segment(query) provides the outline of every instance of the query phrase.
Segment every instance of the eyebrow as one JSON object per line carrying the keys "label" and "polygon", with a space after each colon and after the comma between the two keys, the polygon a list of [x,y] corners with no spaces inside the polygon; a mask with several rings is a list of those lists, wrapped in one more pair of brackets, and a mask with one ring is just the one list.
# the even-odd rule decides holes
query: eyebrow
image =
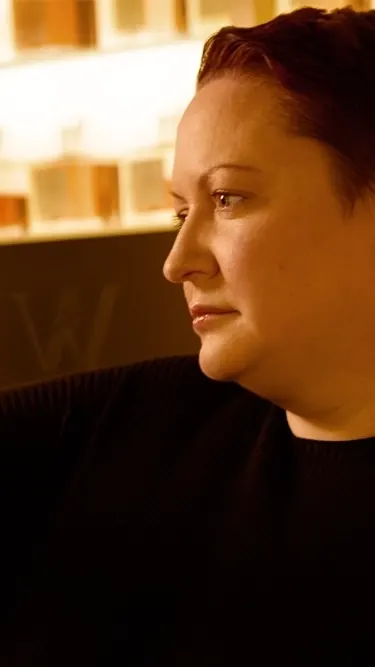
{"label": "eyebrow", "polygon": [[205,175],[207,177],[211,176],[215,172],[220,169],[235,169],[244,171],[248,171],[258,173],[260,173],[260,169],[252,165],[247,165],[232,163],[221,163],[210,168]]}
{"label": "eyebrow", "polygon": [[[256,173],[260,173],[262,171],[253,165],[247,165],[232,163],[221,163],[214,166],[209,169],[205,173],[200,176],[199,181],[209,180],[212,175],[217,171],[221,169],[233,169],[250,172]],[[184,202],[185,198],[181,196],[181,195],[174,191],[169,191],[169,194],[174,198],[180,201]]]}

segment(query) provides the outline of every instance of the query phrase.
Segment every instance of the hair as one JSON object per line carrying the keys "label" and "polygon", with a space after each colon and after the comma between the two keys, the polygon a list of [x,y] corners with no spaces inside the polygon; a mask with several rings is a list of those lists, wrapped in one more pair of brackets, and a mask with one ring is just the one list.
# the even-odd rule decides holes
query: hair
{"label": "hair", "polygon": [[330,12],[306,7],[287,14],[283,14],[264,24],[247,28],[225,27],[208,39],[204,46],[197,82],[197,90],[208,82],[225,74],[258,77],[276,83],[282,110],[287,114],[289,128],[293,133],[320,141],[325,145],[332,159],[334,180],[345,203],[353,207],[357,199],[375,191],[375,11],[357,12],[348,7]]}

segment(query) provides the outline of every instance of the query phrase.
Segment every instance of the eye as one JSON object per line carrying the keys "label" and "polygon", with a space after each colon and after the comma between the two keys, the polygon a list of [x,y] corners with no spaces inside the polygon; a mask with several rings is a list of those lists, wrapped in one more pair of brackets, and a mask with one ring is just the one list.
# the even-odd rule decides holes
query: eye
{"label": "eye", "polygon": [[[231,213],[235,206],[244,201],[245,197],[241,195],[233,194],[229,192],[220,190],[213,192],[211,196],[215,203],[216,211]],[[188,212],[186,209],[172,215],[172,223],[174,228],[179,231],[185,222],[188,216]]]}
{"label": "eye", "polygon": [[186,211],[182,211],[178,213],[175,213],[172,217],[172,222],[173,226],[176,230],[180,230],[186,219],[188,215]]}
{"label": "eye", "polygon": [[244,196],[232,194],[226,191],[215,191],[212,195],[216,205],[216,210],[221,211],[231,211],[236,205],[240,203],[244,200]]}

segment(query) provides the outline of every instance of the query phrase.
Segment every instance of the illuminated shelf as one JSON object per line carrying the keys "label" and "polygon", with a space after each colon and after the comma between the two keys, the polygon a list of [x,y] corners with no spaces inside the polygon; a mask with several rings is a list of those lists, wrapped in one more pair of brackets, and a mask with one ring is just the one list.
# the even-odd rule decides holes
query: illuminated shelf
{"label": "illuminated shelf", "polygon": [[184,0],[141,0],[0,0],[0,59],[3,63],[38,57],[38,53],[46,55],[60,52],[63,56],[70,51],[100,50],[153,43],[163,39],[169,41],[181,32],[186,32],[186,26],[184,22]]}
{"label": "illuminated shelf", "polygon": [[[204,39],[223,24],[249,25],[306,3],[293,0],[186,0],[186,16],[179,0],[36,0],[0,0],[0,243],[97,235],[121,234],[171,228],[171,212],[168,208],[167,193],[174,140],[172,127],[194,94]],[[53,165],[64,159],[75,159],[81,164],[76,176],[60,173],[53,174]],[[91,170],[105,172],[109,166],[107,186],[90,185]],[[82,7],[78,2],[85,3],[86,28],[82,34],[78,30]],[[308,4],[330,7],[348,4],[327,0]],[[45,34],[32,34],[37,21],[45,26]],[[26,11],[34,3],[35,10],[44,12],[43,19]],[[367,0],[353,0],[352,5],[362,9]],[[45,174],[35,175],[42,164],[49,165]],[[63,198],[70,203],[61,214]],[[161,170],[159,157],[169,165]],[[48,202],[48,184],[49,179],[52,196]],[[144,163],[131,168],[132,161]],[[14,15],[15,6],[18,12],[16,25]],[[72,180],[69,188],[63,179]],[[142,194],[142,182],[147,190]]]}
{"label": "illuminated shelf", "polygon": [[57,160],[28,165],[0,162],[0,238],[28,236],[54,236],[121,231],[125,229],[138,231],[143,228],[149,228],[171,226],[172,213],[169,191],[172,147],[155,146],[129,156],[118,162],[96,162],[83,157],[62,157]]}
{"label": "illuminated shelf", "polygon": [[16,245],[20,243],[24,243],[55,242],[72,239],[104,238],[107,237],[132,235],[136,234],[163,233],[173,230],[170,223],[170,216],[163,221],[160,221],[149,226],[129,227],[117,229],[80,229],[76,227],[71,231],[65,229],[57,230],[54,233],[41,230],[37,233],[24,235],[16,228],[10,233],[0,233],[0,246]]}
{"label": "illuminated shelf", "polygon": [[33,161],[56,158],[59,154],[61,132],[63,128],[79,123],[83,126],[82,151],[93,158],[102,159],[118,159],[130,151],[156,143],[159,119],[183,109],[194,94],[196,74],[198,69],[202,50],[202,42],[186,40],[165,45],[103,55],[98,53],[87,54],[62,60],[27,63],[16,67],[0,69],[1,102],[0,107],[0,127],[3,137],[0,157],[14,161]]}
{"label": "illuminated shelf", "polygon": [[274,12],[274,0],[0,0],[0,61],[7,62],[53,56],[59,53],[63,56],[73,50],[79,51],[96,50],[104,52],[116,48],[125,48],[171,40],[184,34],[187,38],[206,38],[224,25],[249,25],[269,19]]}

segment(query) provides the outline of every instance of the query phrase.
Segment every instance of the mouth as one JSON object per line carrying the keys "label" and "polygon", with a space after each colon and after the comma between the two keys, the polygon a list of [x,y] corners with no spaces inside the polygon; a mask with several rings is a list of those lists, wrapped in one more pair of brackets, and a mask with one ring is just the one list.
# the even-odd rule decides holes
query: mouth
{"label": "mouth", "polygon": [[222,321],[232,315],[236,314],[237,311],[211,306],[196,305],[189,309],[192,317],[192,322],[194,330],[198,332],[206,330]]}

